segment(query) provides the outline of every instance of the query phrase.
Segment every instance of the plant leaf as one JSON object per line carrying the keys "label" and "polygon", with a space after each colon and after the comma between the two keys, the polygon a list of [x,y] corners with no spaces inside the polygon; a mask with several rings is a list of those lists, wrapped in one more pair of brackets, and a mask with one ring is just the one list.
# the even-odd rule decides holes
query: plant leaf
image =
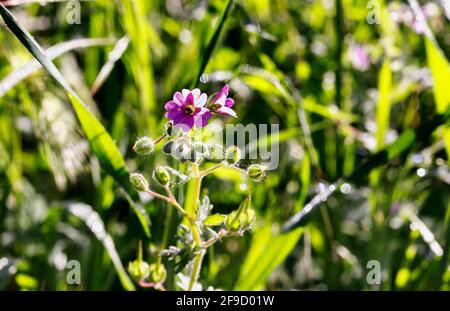
{"label": "plant leaf", "polygon": [[384,62],[381,68],[378,79],[378,83],[379,99],[377,105],[376,114],[377,132],[376,136],[377,140],[377,148],[379,149],[384,146],[386,132],[389,130],[389,125],[391,105],[390,99],[392,79],[392,73],[390,67],[390,61],[387,57]]}
{"label": "plant leaf", "polygon": [[[106,45],[113,43],[113,41],[109,39],[104,38],[92,39],[88,39],[84,38],[82,39],[76,39],[69,41],[57,44],[45,50],[45,53],[50,60],[52,60],[68,52],[76,49],[85,48],[93,46]],[[38,60],[33,59],[20,68],[12,72],[0,81],[0,96],[3,96],[5,93],[32,74],[37,71],[42,67]]]}
{"label": "plant leaf", "polygon": [[282,263],[295,247],[303,232],[302,228],[297,229],[288,233],[273,235],[271,222],[269,221],[267,225],[255,232],[253,238],[251,246],[240,272],[240,275],[234,290],[259,290],[263,288],[267,279],[274,270]]}
{"label": "plant leaf", "polygon": [[22,27],[11,13],[0,3],[0,12],[6,24],[21,42],[63,88],[68,96],[76,113],[78,119],[94,153],[98,157],[102,167],[106,172],[110,174],[125,188],[129,188],[128,182],[126,182],[128,173],[125,166],[125,162],[119,150],[112,139],[103,126],[84,103],[73,90],[56,67],[31,35]]}
{"label": "plant leaf", "polygon": [[120,282],[125,289],[131,291],[135,290],[133,283],[126,272],[121,261],[116,249],[114,242],[112,238],[106,231],[105,226],[98,213],[93,210],[91,206],[81,203],[73,203],[68,206],[69,211],[76,216],[83,220],[96,237],[103,245],[107,252],[114,266],[119,277]]}
{"label": "plant leaf", "polygon": [[94,115],[89,108],[79,97],[67,82],[59,71],[32,36],[24,29],[10,12],[0,3],[0,14],[9,28],[27,49],[63,88],[68,96],[83,130],[88,140],[93,153],[96,155],[104,171],[112,176],[116,182],[130,193],[134,195],[136,194],[129,183],[128,178],[128,171],[125,165],[125,161],[113,140],[101,123]]}
{"label": "plant leaf", "polygon": [[199,83],[201,75],[202,75],[210,59],[212,53],[217,43],[226,20],[227,19],[232,8],[235,0],[228,0],[222,13],[217,23],[213,33],[206,46],[202,54],[195,79],[192,82],[191,88],[193,88]]}
{"label": "plant leaf", "polygon": [[[448,86],[450,74],[450,66],[446,58],[442,53],[428,37],[425,37],[425,42],[428,65],[431,71],[433,79],[433,87],[437,113],[441,114],[447,111],[450,105],[450,93],[448,90]],[[450,164],[450,128],[446,126],[443,130],[443,136],[449,161]]]}
{"label": "plant leaf", "polygon": [[225,215],[219,214],[215,214],[207,217],[203,222],[204,225],[207,226],[216,226],[220,225],[225,221],[226,217]]}

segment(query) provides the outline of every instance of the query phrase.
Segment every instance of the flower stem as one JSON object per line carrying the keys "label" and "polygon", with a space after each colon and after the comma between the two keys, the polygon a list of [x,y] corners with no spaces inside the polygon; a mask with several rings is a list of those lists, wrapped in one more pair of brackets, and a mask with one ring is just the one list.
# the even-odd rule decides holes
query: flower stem
{"label": "flower stem", "polygon": [[193,235],[194,240],[196,244],[199,248],[202,244],[202,242],[196,223],[195,223],[197,211],[197,203],[199,199],[200,195],[202,177],[197,163],[195,163],[192,165],[194,176],[193,183],[194,183],[193,187],[194,191],[192,198],[193,202],[189,217],[189,221]]}
{"label": "flower stem", "polygon": [[207,250],[203,249],[201,250],[200,250],[198,254],[195,256],[191,273],[191,276],[189,284],[188,291],[192,291],[194,285],[198,278],[200,271],[203,258]]}
{"label": "flower stem", "polygon": [[164,134],[155,141],[154,142],[155,145],[159,143],[165,138],[167,137],[167,134]]}
{"label": "flower stem", "polygon": [[[193,202],[189,217],[188,217],[192,232],[195,243],[197,247],[201,248],[203,244],[200,234],[195,221],[196,219],[197,207],[198,209],[197,203],[200,196],[202,176],[200,172],[198,164],[194,163],[192,166],[194,175],[193,183],[193,194],[192,198]],[[188,290],[191,291],[194,285],[198,278],[201,267],[202,261],[205,253],[205,249],[201,249],[197,255],[195,256]]]}
{"label": "flower stem", "polygon": [[225,164],[222,162],[207,169],[200,173],[201,177],[203,177],[207,175],[224,166]]}
{"label": "flower stem", "polygon": [[187,216],[187,215],[186,211],[182,208],[170,192],[169,196],[171,197],[168,197],[158,193],[151,190],[147,190],[147,194],[148,193],[154,196],[167,202],[175,207],[183,216]]}

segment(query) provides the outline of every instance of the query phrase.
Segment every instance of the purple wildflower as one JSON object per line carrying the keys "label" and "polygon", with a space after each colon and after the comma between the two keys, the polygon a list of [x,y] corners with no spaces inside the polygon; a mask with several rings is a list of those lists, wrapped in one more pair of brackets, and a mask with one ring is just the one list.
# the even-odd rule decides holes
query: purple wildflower
{"label": "purple wildflower", "polygon": [[213,102],[210,106],[211,111],[218,114],[226,116],[231,116],[237,118],[237,115],[235,111],[230,108],[234,105],[234,101],[233,99],[228,97],[229,89],[229,88],[228,84],[225,84],[225,85],[221,90],[216,96],[213,101]]}
{"label": "purple wildflower", "polygon": [[359,45],[358,44],[351,46],[349,52],[349,59],[353,67],[358,70],[363,71],[367,70],[370,66],[371,63],[370,58],[366,49],[363,45]]}
{"label": "purple wildflower", "polygon": [[420,34],[424,33],[424,29],[421,23],[420,23],[415,17],[411,23],[411,26],[414,31],[418,34]]}
{"label": "purple wildflower", "polygon": [[190,130],[194,125],[197,127],[203,127],[207,125],[208,119],[210,119],[212,115],[209,109],[205,106],[207,102],[207,95],[196,88],[191,91],[184,88],[181,93],[177,92],[174,94],[173,99],[165,104],[165,108],[167,111],[165,116],[174,123],[174,126],[180,127],[186,132]]}

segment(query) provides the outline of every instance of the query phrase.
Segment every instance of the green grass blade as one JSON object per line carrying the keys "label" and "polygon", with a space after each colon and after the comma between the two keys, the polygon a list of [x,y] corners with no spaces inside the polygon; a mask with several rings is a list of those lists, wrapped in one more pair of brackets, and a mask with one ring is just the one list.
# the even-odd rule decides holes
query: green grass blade
{"label": "green grass blade", "polygon": [[118,275],[120,281],[124,289],[131,291],[135,291],[135,287],[125,270],[116,249],[114,242],[112,238],[106,231],[105,226],[99,215],[93,210],[91,206],[81,203],[75,203],[68,206],[70,212],[76,216],[83,220],[96,237],[102,244],[106,250],[109,256]]}
{"label": "green grass blade", "polygon": [[[446,58],[434,43],[426,36],[425,42],[428,65],[431,71],[433,79],[433,89],[437,113],[444,113],[450,105],[450,93],[448,90],[448,80],[450,76],[450,66]],[[450,164],[450,127],[443,128],[443,136],[448,158]]]}
{"label": "green grass blade", "polygon": [[[428,142],[430,134],[443,124],[450,125],[450,109],[443,115],[436,115],[429,120],[423,123],[415,130],[409,129],[402,134],[395,142],[372,155],[368,157],[349,175],[335,183],[334,189],[338,188],[344,181],[352,183],[356,183],[367,177],[372,170],[380,166],[388,163],[395,158],[410,151],[417,144],[419,149]],[[324,194],[320,193],[308,203],[308,208],[304,208],[299,212],[290,218],[283,226],[283,231],[288,232],[306,225],[311,217],[323,201]],[[336,191],[334,190],[325,195],[325,200]]]}
{"label": "green grass blade", "polygon": [[438,113],[444,113],[450,105],[450,93],[448,90],[448,86],[450,74],[450,66],[444,55],[442,53],[428,38],[425,38],[425,42],[427,58],[428,65],[431,71],[433,77],[434,89],[434,96],[436,104],[436,108]]}
{"label": "green grass blade", "polygon": [[56,67],[48,57],[39,45],[29,33],[22,27],[11,13],[0,3],[0,12],[6,24],[16,36],[29,51],[64,89],[70,99],[79,121],[89,141],[94,154],[98,157],[103,169],[110,174],[123,186],[128,188],[127,175],[128,175],[124,160],[119,150],[112,139],[103,126],[73,90]]}
{"label": "green grass blade", "polygon": [[[90,39],[83,38],[81,39],[76,39],[61,43],[55,45],[45,50],[47,57],[52,60],[68,52],[76,49],[87,48],[92,46],[107,45],[111,44],[115,41],[106,38]],[[2,96],[20,82],[41,68],[41,64],[36,60],[31,60],[20,68],[12,72],[2,80],[0,82],[0,96]]]}
{"label": "green grass blade", "polygon": [[385,59],[380,71],[378,79],[378,85],[379,97],[377,105],[376,113],[377,135],[376,133],[377,146],[378,150],[384,146],[385,136],[389,129],[389,125],[391,105],[390,98],[392,79],[392,73],[390,67],[390,59]]}
{"label": "green grass blade", "polygon": [[219,39],[222,30],[225,23],[234,4],[234,0],[228,0],[214,30],[212,35],[207,44],[206,47],[202,53],[201,59],[198,68],[197,73],[194,80],[192,81],[191,88],[193,88],[199,83],[201,75],[202,75],[208,63],[214,49]]}
{"label": "green grass blade", "polygon": [[[116,182],[130,193],[135,194],[130,185],[128,179],[128,171],[125,165],[125,161],[114,141],[100,122],[94,115],[89,108],[79,97],[70,86],[59,71],[32,36],[24,29],[10,12],[0,3],[0,12],[6,24],[27,49],[41,64],[50,74],[64,89],[69,98],[83,130],[88,140],[93,153],[96,155],[104,171],[112,176]],[[150,226],[148,222],[142,226]],[[143,219],[139,215],[138,218]]]}
{"label": "green grass blade", "polygon": [[234,290],[259,290],[263,288],[266,281],[270,275],[286,258],[292,251],[303,233],[303,229],[298,229],[291,232],[277,235],[273,235],[271,221],[269,224],[255,232],[251,246],[245,261],[240,272],[240,276]]}

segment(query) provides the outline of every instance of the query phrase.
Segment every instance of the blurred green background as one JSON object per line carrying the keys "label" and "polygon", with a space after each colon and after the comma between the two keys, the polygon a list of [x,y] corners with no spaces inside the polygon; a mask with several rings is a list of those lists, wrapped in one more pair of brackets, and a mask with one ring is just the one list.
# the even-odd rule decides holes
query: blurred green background
{"label": "blurred green background", "polygon": [[[80,24],[76,23],[76,8],[63,1],[1,1],[47,51],[68,82],[90,108],[117,144],[129,170],[150,173],[155,163],[171,163],[160,151],[150,158],[137,158],[130,150],[137,136],[159,137],[164,131],[164,105],[175,91],[197,85],[210,94],[229,82],[239,119],[225,122],[280,124],[280,164],[262,183],[248,185],[243,175],[227,172],[209,177],[204,182],[215,211],[227,213],[237,208],[252,187],[257,224],[251,233],[219,242],[207,255],[199,278],[203,286],[223,289],[252,290],[258,289],[343,290],[450,289],[450,267],[448,259],[450,236],[450,175],[446,147],[450,149],[450,131],[443,123],[448,122],[450,33],[448,1],[422,1],[420,5],[427,24],[418,21],[408,2],[345,0],[300,1],[234,0],[231,11],[224,15],[228,1],[153,0],[97,0],[80,2]],[[0,21],[0,290],[123,290],[116,269],[135,259],[139,240],[144,242],[145,258],[151,258],[164,238],[167,245],[174,245],[176,218],[159,202],[142,198],[132,207],[116,181],[121,179],[104,168],[109,155],[90,149],[85,126],[81,126],[63,89],[42,69],[32,63],[33,57]],[[280,227],[309,201],[339,179],[338,191],[323,200],[302,228],[281,234]],[[66,284],[67,261],[78,260],[81,264],[81,285]],[[373,284],[367,277],[371,259],[380,262],[382,284]],[[133,210],[141,206],[150,221],[147,234]],[[376,158],[361,170],[360,164],[373,155],[388,149],[396,156]],[[416,129],[417,136],[406,145],[398,140]],[[168,289],[175,289],[173,268],[166,284]],[[430,129],[425,121],[434,117],[442,121]],[[74,211],[78,205],[92,211],[81,216]],[[105,245],[104,232],[111,236],[115,246]],[[98,215],[105,226],[99,229],[92,224]],[[401,153],[387,147],[392,144],[403,149]]]}

